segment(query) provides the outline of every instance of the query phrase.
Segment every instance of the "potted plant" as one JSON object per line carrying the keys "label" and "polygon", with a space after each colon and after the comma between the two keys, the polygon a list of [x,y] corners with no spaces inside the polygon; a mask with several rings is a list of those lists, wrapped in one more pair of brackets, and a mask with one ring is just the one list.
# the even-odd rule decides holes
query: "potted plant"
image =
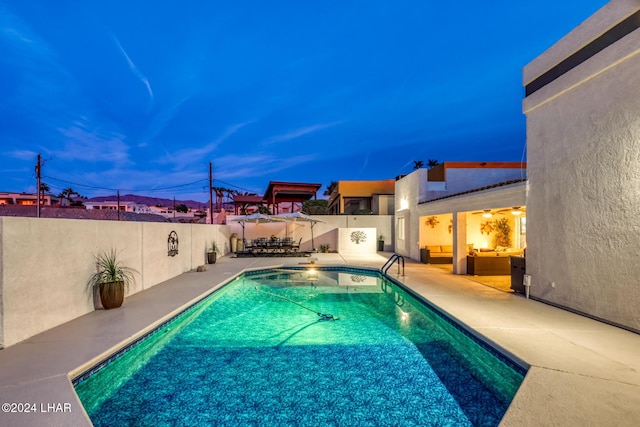
{"label": "potted plant", "polygon": [[378,238],[378,251],[384,251],[384,237],[383,235],[379,235]]}
{"label": "potted plant", "polygon": [[118,253],[114,248],[106,252],[102,252],[95,256],[97,272],[91,275],[87,284],[92,289],[98,291],[102,305],[106,309],[116,308],[121,306],[124,299],[124,295],[130,284],[135,282],[134,273],[139,273],[134,269],[123,265],[118,258]]}
{"label": "potted plant", "polygon": [[211,244],[207,253],[207,258],[208,264],[215,264],[217,259],[218,248],[216,243],[214,240]]}

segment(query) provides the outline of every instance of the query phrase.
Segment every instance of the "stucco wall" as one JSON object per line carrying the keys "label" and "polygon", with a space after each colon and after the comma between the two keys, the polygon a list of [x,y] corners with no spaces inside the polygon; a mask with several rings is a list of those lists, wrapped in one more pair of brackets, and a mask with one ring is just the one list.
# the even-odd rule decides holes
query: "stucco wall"
{"label": "stucco wall", "polygon": [[[640,331],[638,279],[640,243],[640,29],[631,33],[525,99],[524,108],[527,118],[528,168],[530,188],[527,206],[527,273],[532,276],[531,296]],[[525,84],[534,79],[536,75],[581,47],[631,12],[640,9],[639,3],[621,0],[611,2],[525,69]]]}
{"label": "stucco wall", "polygon": [[[395,244],[397,253],[419,261],[419,225],[418,204],[426,194],[427,180],[428,169],[422,168],[411,173],[396,181],[395,196],[395,206],[396,210],[395,221],[396,240]],[[404,236],[399,230],[399,221],[404,220]]]}
{"label": "stucco wall", "polygon": [[377,239],[375,228],[340,228],[338,231],[338,250],[340,253],[353,254],[369,254],[376,253]]}
{"label": "stucco wall", "polygon": [[[0,265],[0,329],[1,345],[5,347],[94,310],[93,294],[86,290],[87,279],[95,270],[95,255],[99,252],[113,248],[119,251],[124,264],[137,270],[136,282],[128,291],[129,295],[151,287],[161,282],[193,269],[205,263],[206,249],[214,239],[220,248],[224,248],[229,233],[225,226],[155,223],[8,217],[0,217]],[[171,231],[176,231],[179,239],[179,253],[172,257],[168,256],[168,236]]]}

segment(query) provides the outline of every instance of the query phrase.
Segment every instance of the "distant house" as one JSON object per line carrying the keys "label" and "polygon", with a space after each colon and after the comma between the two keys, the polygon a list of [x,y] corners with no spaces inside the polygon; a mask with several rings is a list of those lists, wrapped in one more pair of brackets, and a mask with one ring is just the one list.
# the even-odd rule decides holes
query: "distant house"
{"label": "distant house", "polygon": [[395,209],[394,204],[395,180],[390,179],[386,180],[362,181],[338,181],[333,190],[329,196],[329,212],[334,215],[343,214],[351,215],[356,214],[369,213],[377,215],[393,215]]}
{"label": "distant house", "polygon": [[[38,193],[20,193],[0,192],[0,205],[22,205],[24,206],[37,205]],[[59,205],[61,201],[59,197],[54,196],[50,194],[45,193],[43,197],[41,194],[41,205],[54,206]]]}
{"label": "distant house", "polygon": [[117,201],[105,201],[99,202],[86,201],[84,204],[87,210],[119,210],[127,212],[140,213],[157,213],[152,211],[147,205],[135,203],[136,202],[128,202],[122,201],[118,203]]}

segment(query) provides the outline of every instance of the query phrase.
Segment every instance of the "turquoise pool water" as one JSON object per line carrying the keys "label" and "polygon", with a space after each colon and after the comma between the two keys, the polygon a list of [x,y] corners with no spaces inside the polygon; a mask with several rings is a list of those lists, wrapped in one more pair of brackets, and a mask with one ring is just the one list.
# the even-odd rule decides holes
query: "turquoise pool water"
{"label": "turquoise pool water", "polygon": [[[523,379],[524,371],[464,333],[456,325],[413,297],[401,287],[369,270],[336,268],[328,270],[261,270],[241,276],[110,360],[73,380],[77,393],[95,426],[161,426],[165,425],[212,426],[262,425],[275,426],[404,426],[494,426],[499,423]],[[323,320],[317,313],[334,315],[339,320]]]}

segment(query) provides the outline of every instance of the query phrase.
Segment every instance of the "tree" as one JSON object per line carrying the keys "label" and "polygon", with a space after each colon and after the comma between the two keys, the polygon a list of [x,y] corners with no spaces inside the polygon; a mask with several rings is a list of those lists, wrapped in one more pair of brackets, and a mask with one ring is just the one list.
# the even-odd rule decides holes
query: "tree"
{"label": "tree", "polygon": [[323,199],[316,200],[308,200],[303,203],[302,208],[302,212],[309,215],[325,215],[329,214],[328,201]]}
{"label": "tree", "polygon": [[40,184],[39,193],[40,191],[40,204],[45,204],[44,198],[45,194],[45,193],[50,191],[50,187],[45,182],[41,181]]}
{"label": "tree", "polygon": [[258,205],[257,212],[261,214],[269,215],[270,213],[268,207],[263,204],[259,204],[261,205]]}
{"label": "tree", "polygon": [[190,210],[189,209],[185,204],[180,204],[175,207],[176,212],[181,213],[186,213]]}
{"label": "tree", "polygon": [[424,165],[423,161],[419,160],[417,161],[413,160],[414,164],[413,169],[416,170],[417,170],[423,167]]}
{"label": "tree", "polygon": [[337,181],[332,181],[327,187],[324,193],[322,193],[326,196],[330,196],[334,189],[337,187],[338,183]]}
{"label": "tree", "polygon": [[73,199],[72,201],[73,196],[83,197],[81,195],[72,188],[65,188],[58,196],[59,198],[68,200],[70,206],[73,205]]}
{"label": "tree", "polygon": [[223,199],[226,192],[228,196],[230,193],[231,195],[234,191],[227,188],[221,187],[212,187],[212,189],[216,196],[216,201],[214,210],[218,212],[221,211],[223,204]]}
{"label": "tree", "polygon": [[431,169],[434,167],[439,165],[440,164],[438,160],[430,159],[429,158],[427,162],[427,166],[430,170]]}

